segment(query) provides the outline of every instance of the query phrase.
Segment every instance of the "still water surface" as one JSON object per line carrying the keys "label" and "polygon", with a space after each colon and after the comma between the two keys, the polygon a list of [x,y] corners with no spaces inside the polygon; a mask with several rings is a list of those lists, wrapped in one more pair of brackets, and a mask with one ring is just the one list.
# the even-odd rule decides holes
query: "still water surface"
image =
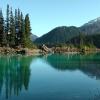
{"label": "still water surface", "polygon": [[98,53],[96,54],[81,55],[77,54],[69,54],[63,55],[65,54],[57,54],[41,56],[0,56],[0,100],[100,100],[100,54]]}

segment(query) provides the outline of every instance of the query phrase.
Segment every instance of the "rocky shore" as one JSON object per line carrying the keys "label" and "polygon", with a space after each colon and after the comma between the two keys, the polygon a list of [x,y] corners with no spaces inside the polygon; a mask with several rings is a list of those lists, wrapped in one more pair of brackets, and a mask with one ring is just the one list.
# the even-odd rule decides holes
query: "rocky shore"
{"label": "rocky shore", "polygon": [[95,49],[90,48],[92,49],[81,49],[75,48],[61,47],[55,47],[49,48],[44,45],[40,48],[42,49],[36,49],[22,48],[14,48],[4,47],[0,47],[0,54],[10,54],[10,55],[14,54],[29,55],[38,55],[43,54],[44,55],[50,53],[87,53],[96,52],[100,52],[100,49],[95,48]]}
{"label": "rocky shore", "polygon": [[100,49],[98,48],[92,48],[86,47],[82,48],[70,47],[53,47],[52,50],[54,53],[89,53],[94,52],[94,53],[96,52],[100,52]]}
{"label": "rocky shore", "polygon": [[40,50],[39,49],[35,49],[21,48],[14,48],[4,47],[0,47],[0,54],[12,54],[10,55],[15,54],[28,55],[39,55],[40,54]]}

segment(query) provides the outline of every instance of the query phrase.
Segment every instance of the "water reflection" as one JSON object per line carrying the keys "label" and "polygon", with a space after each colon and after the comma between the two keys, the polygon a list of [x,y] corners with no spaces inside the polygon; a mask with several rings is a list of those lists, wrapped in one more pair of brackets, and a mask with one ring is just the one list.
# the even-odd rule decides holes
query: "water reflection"
{"label": "water reflection", "polygon": [[85,55],[73,54],[75,55],[71,54],[67,54],[65,55],[63,54],[61,55],[62,54],[58,55],[60,54],[49,55],[42,58],[45,59],[51,66],[57,70],[64,71],[68,70],[70,71],[79,70],[83,72],[87,75],[91,77],[95,77],[96,79],[100,79],[100,54],[98,53],[94,54],[89,54]]}
{"label": "water reflection", "polygon": [[[4,98],[8,99],[9,97],[9,100],[17,100],[15,99],[23,100],[21,99],[28,100],[39,100],[42,98],[44,99],[42,100],[47,100],[51,98],[53,99],[51,100],[56,100],[54,99],[61,100],[58,98],[66,98],[64,100],[67,98],[74,98],[75,96],[79,96],[79,99],[76,100],[87,100],[88,96],[92,97],[91,96],[90,92],[89,94],[89,90],[90,88],[93,92],[94,95],[97,92],[92,90],[95,88],[99,88],[100,86],[97,80],[94,79],[94,76],[96,79],[100,79],[100,54],[90,54],[86,55],[72,54],[65,54],[67,55],[61,54],[54,54],[52,55],[48,55],[35,57],[19,56],[0,56],[0,92],[2,100],[6,100]],[[74,100],[72,99],[67,99],[70,100]],[[25,91],[27,91],[26,93],[25,95]],[[10,97],[14,97],[12,98],[10,99]],[[17,96],[17,97],[15,96],[16,94]],[[89,77],[86,76],[88,75]],[[84,98],[86,99],[81,99]],[[20,93],[20,97],[19,95]],[[67,93],[67,97],[66,95]]]}
{"label": "water reflection", "polygon": [[3,91],[4,92],[3,95],[4,93],[7,100],[12,94],[16,95],[20,95],[19,94],[23,88],[23,86],[26,91],[28,88],[29,81],[30,75],[30,63],[32,59],[31,57],[27,59],[27,57],[10,56],[9,56],[0,56],[0,95]]}

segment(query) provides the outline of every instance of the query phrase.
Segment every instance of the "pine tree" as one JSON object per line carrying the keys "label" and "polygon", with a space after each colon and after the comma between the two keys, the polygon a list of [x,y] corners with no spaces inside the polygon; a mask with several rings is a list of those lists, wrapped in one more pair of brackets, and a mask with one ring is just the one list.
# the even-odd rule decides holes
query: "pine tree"
{"label": "pine tree", "polygon": [[2,12],[2,10],[0,10],[0,47],[3,43],[3,39],[4,29],[4,20]]}
{"label": "pine tree", "polygon": [[7,38],[6,29],[5,25],[6,27],[5,21],[4,23],[4,31],[2,39],[2,46],[7,46]]}
{"label": "pine tree", "polygon": [[17,40],[18,42],[17,38],[18,28],[18,12],[16,8],[15,11],[15,45],[18,45]]}
{"label": "pine tree", "polygon": [[25,33],[25,24],[23,16],[23,13],[21,11],[21,44],[24,48],[25,46],[25,42],[26,38]]}
{"label": "pine tree", "polygon": [[25,34],[26,38],[25,42],[25,46],[29,46],[31,42],[30,37],[31,33],[31,30],[30,21],[28,13],[25,17]]}
{"label": "pine tree", "polygon": [[79,35],[80,39],[80,48],[83,48],[84,44],[85,40],[84,42],[85,37],[83,33],[80,33],[80,37]]}
{"label": "pine tree", "polygon": [[25,32],[28,37],[31,33],[31,31],[30,22],[29,15],[27,14],[25,17]]}
{"label": "pine tree", "polygon": [[18,30],[17,28],[18,32],[17,35],[17,39],[18,47],[20,45],[21,41],[21,16],[20,9],[18,9],[18,28],[17,26]]}
{"label": "pine tree", "polygon": [[9,25],[9,5],[7,5],[7,10],[6,14],[7,12],[6,20],[6,24],[5,31],[7,35],[7,45],[9,45],[10,38]]}
{"label": "pine tree", "polygon": [[18,9],[15,9],[15,16],[13,16],[13,12],[11,7],[11,10],[8,9],[10,8],[8,4],[7,6],[6,15],[6,19],[4,22],[3,13],[2,15],[2,10],[0,10],[0,46],[11,46],[9,47],[19,46],[26,47],[31,43],[30,38],[30,37],[31,32],[30,21],[28,13],[25,17],[25,20],[23,14],[20,10],[21,9],[16,10]]}
{"label": "pine tree", "polygon": [[15,46],[15,25],[14,18],[12,10],[12,9],[11,7],[10,18],[10,46]]}

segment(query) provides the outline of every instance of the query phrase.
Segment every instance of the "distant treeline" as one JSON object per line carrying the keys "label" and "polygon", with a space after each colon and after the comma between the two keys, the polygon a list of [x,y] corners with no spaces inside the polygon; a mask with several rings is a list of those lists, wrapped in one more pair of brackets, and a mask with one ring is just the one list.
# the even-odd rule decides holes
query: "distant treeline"
{"label": "distant treeline", "polygon": [[29,14],[25,14],[27,15],[24,17],[22,12],[21,12],[19,8],[14,10],[14,13],[11,6],[10,8],[8,4],[7,6],[6,15],[5,19],[2,12],[2,9],[0,9],[0,46],[15,47],[17,46],[26,47],[30,44],[31,41],[30,40],[31,29],[30,24]]}
{"label": "distant treeline", "polygon": [[69,43],[74,45],[75,46],[80,46],[80,47],[84,46],[93,47],[100,48],[100,34],[84,35],[82,32],[80,35],[75,37],[68,41],[67,42],[68,45]]}
{"label": "distant treeline", "polygon": [[[80,49],[87,48],[95,49],[96,48],[100,48],[100,32],[96,33],[95,32],[93,33],[88,33],[88,34],[83,32],[80,28],[73,26],[68,27],[64,26],[60,27],[57,27],[52,30],[46,34],[45,34],[42,36],[36,39],[34,42],[35,43],[40,46],[43,44],[47,45],[49,47],[67,47],[65,46],[70,47],[76,47]],[[92,31],[94,27],[95,29],[95,25],[92,29],[91,27]]]}

